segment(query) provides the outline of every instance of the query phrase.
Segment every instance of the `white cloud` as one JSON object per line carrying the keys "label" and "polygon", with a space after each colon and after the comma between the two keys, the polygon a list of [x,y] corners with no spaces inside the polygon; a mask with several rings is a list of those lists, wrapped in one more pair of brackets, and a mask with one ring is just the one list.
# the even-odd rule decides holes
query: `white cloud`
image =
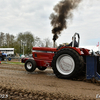
{"label": "white cloud", "polygon": [[[52,28],[50,24],[50,20],[49,17],[53,10],[54,5],[55,5],[61,0],[0,0],[0,31],[7,33],[15,34],[15,35],[20,32],[30,31],[31,32],[36,36],[37,36],[43,39],[44,38],[49,37],[52,41],[52,36],[53,36],[51,32]],[[61,35],[57,41],[58,44],[66,42],[70,42],[71,40],[72,35],[76,32],[80,33],[81,40],[80,45],[96,45],[100,40],[100,27],[100,6],[100,1],[98,0],[83,0],[78,9],[74,11],[74,14],[73,19],[69,24],[68,28],[67,29],[63,31]]]}

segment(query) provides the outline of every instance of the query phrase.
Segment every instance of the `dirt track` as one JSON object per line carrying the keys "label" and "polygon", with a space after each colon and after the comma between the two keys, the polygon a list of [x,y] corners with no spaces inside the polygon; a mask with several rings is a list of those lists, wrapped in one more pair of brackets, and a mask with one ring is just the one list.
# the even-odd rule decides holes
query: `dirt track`
{"label": "dirt track", "polygon": [[96,95],[99,94],[100,94],[100,85],[88,82],[80,81],[76,81],[64,79],[58,79],[53,73],[52,69],[49,68],[44,71],[40,71],[37,69],[36,68],[35,72],[30,73],[26,71],[25,70],[23,65],[16,65],[0,64],[0,99],[2,96],[6,96],[2,99],[15,100],[69,100],[76,99],[83,100],[88,99],[92,100],[96,99]]}

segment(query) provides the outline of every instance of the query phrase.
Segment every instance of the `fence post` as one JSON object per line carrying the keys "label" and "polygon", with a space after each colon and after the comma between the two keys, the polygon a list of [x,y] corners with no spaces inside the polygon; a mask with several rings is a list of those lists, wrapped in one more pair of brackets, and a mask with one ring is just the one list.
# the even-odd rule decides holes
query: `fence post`
{"label": "fence post", "polygon": [[7,58],[6,56],[5,63],[7,63]]}

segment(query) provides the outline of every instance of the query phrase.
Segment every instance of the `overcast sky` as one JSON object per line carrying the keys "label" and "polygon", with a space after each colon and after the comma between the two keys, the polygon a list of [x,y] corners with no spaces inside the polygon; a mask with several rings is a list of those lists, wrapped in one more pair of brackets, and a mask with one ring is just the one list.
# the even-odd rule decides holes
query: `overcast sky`
{"label": "overcast sky", "polygon": [[[15,36],[20,32],[30,31],[31,32],[36,36],[40,37],[42,39],[47,38],[49,37],[52,42],[52,40],[53,34],[51,33],[52,27],[50,23],[51,21],[49,18],[51,13],[54,12],[53,9],[54,5],[56,5],[60,0],[0,0],[0,32],[9,33],[15,35]],[[78,9],[76,10],[74,10],[73,15],[74,15],[72,20],[70,22],[69,20],[68,28],[62,32],[60,36],[57,41],[57,44],[59,44],[72,41],[71,40],[72,35],[73,36],[75,32],[77,32],[79,33],[81,38],[80,41],[80,46],[86,46],[91,45],[96,46],[99,41],[100,43],[100,0],[82,0],[84,1],[80,3]]]}

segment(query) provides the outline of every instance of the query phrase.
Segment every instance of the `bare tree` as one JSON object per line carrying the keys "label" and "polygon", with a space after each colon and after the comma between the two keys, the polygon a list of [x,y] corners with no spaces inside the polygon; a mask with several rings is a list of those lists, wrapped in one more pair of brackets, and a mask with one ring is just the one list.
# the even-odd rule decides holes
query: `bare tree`
{"label": "bare tree", "polygon": [[5,36],[3,32],[0,32],[0,46],[4,46],[4,40]]}
{"label": "bare tree", "polygon": [[53,46],[52,43],[49,38],[45,38],[44,41],[45,48],[46,47],[52,47]]}
{"label": "bare tree", "polygon": [[52,43],[49,38],[46,38],[42,40],[40,38],[36,36],[35,39],[34,46],[39,47],[52,47],[53,46]]}
{"label": "bare tree", "polygon": [[34,46],[39,47],[44,47],[44,44],[42,40],[37,36],[35,38]]}
{"label": "bare tree", "polygon": [[7,32],[5,38],[7,47],[9,47],[10,43],[10,34],[8,33]]}
{"label": "bare tree", "polygon": [[10,35],[9,43],[9,47],[14,47],[14,45],[15,39],[14,41],[15,37],[14,35]]}

